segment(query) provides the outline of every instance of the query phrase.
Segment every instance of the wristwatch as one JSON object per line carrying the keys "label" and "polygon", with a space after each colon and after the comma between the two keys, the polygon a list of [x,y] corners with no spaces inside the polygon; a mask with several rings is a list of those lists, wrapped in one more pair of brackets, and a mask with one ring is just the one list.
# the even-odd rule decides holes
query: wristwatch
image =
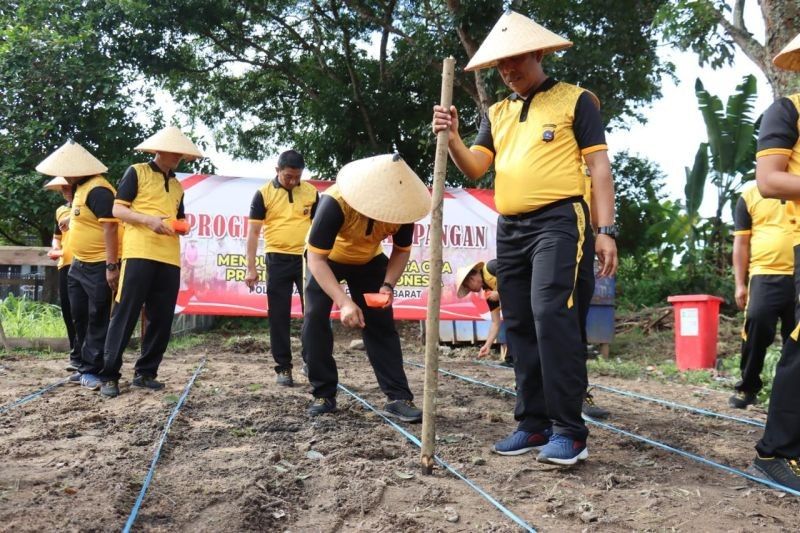
{"label": "wristwatch", "polygon": [[612,238],[616,239],[618,235],[618,228],[616,224],[608,226],[599,226],[597,232],[598,235],[607,235]]}
{"label": "wristwatch", "polygon": [[394,291],[394,286],[388,282],[384,281],[381,286],[382,287],[386,287],[393,291]]}
{"label": "wristwatch", "polygon": [[119,265],[116,263],[109,263],[107,264],[106,265],[106,270],[110,272],[111,272],[115,271],[119,269]]}

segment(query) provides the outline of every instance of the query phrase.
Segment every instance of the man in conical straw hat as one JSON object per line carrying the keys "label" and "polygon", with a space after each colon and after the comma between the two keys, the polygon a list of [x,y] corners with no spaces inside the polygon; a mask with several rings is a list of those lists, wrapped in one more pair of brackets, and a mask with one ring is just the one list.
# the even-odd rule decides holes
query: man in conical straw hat
{"label": "man in conical straw hat", "polygon": [[[423,413],[415,406],[403,367],[400,339],[394,324],[392,306],[394,286],[402,274],[410,256],[414,224],[430,211],[430,193],[410,167],[397,155],[382,155],[350,162],[339,171],[336,183],[321,195],[307,240],[308,277],[305,289],[305,312],[302,338],[307,355],[308,377],[313,389],[314,401],[308,412],[313,416],[335,411],[338,376],[333,351],[333,337],[329,317],[333,303],[339,308],[341,321],[346,327],[361,328],[366,351],[380,387],[389,400],[384,409],[387,415],[409,422],[419,422]],[[369,307],[365,301],[365,293],[378,293],[384,299],[383,307]],[[392,236],[392,251],[388,258],[383,254],[382,240]],[[339,283],[343,280],[348,283],[349,296]]]}
{"label": "man in conical straw hat", "polygon": [[[782,354],[772,386],[766,428],[762,437],[756,446],[757,454],[753,466],[760,473],[775,482],[800,492],[800,406],[796,391],[800,378],[800,323],[783,344]],[[787,209],[795,218],[800,209],[800,105],[800,92],[778,99],[765,112],[762,118],[757,146],[756,177],[759,192],[766,198],[778,198],[787,200]],[[800,35],[798,35],[772,60],[777,67],[800,73]],[[794,276],[796,289],[800,294],[800,224],[794,224]]]}
{"label": "man in conical straw hat", "polygon": [[614,195],[603,125],[595,96],[584,89],[547,77],[541,63],[547,54],[570,47],[572,43],[512,10],[503,14],[466,67],[467,71],[495,67],[513,94],[488,108],[473,146],[468,149],[459,135],[457,109],[434,106],[433,132],[449,129],[449,154],[457,166],[471,179],[480,179],[493,163],[495,171],[495,201],[499,214],[497,234],[498,283],[509,343],[514,347],[518,392],[515,412],[518,428],[508,437],[494,444],[493,451],[505,455],[515,455],[538,449],[540,461],[569,465],[588,457],[586,443],[588,432],[580,413],[587,383],[584,346],[581,337],[579,296],[575,284],[582,261],[593,261],[585,251],[595,239],[589,222],[589,209],[583,199],[586,178],[581,166],[584,159],[593,179],[592,209],[599,233],[594,246],[600,260],[602,275],[613,275],[617,262],[614,219]]}
{"label": "man in conical straw hat", "polygon": [[79,144],[69,140],[35,167],[38,172],[52,176],[62,176],[71,185],[72,201],[69,216],[69,247],[72,254],[72,261],[67,274],[67,289],[71,315],[75,330],[75,346],[78,351],[75,360],[77,371],[68,380],[93,390],[99,389],[101,382],[98,376],[103,367],[103,355],[113,294],[117,288],[119,277],[117,266],[119,255],[118,222],[112,213],[115,190],[102,174],[109,169]]}
{"label": "man in conical straw hat", "polygon": [[[458,298],[465,298],[470,292],[482,293],[485,299],[491,315],[491,325],[485,343],[479,350],[478,357],[483,359],[489,355],[491,348],[501,331],[502,323],[499,294],[497,290],[497,280],[496,276],[497,266],[497,259],[492,259],[485,262],[481,261],[472,263],[458,268],[456,272],[456,289]],[[507,348],[506,344],[502,344],[501,351],[504,355],[502,364],[509,367],[513,367],[513,358],[511,352]]]}
{"label": "man in conical straw hat", "polygon": [[156,379],[159,367],[170,338],[175,307],[180,286],[180,254],[179,229],[185,222],[183,189],[174,172],[182,160],[192,160],[203,156],[199,149],[177,127],[171,126],[161,130],[138,145],[136,150],[155,154],[154,159],[148,163],[135,164],[129,167],[122,177],[114,204],[114,215],[124,222],[125,232],[120,288],[105,347],[105,362],[101,377],[104,382],[100,392],[105,397],[116,397],[119,393],[118,381],[121,376],[122,357],[144,304],[147,323],[141,345],[141,354],[135,364],[132,386],[150,390],[162,389],[164,385]]}
{"label": "man in conical straw hat", "polygon": [[80,367],[80,352],[75,341],[75,331],[71,313],[68,289],[68,278],[69,268],[72,262],[72,255],[69,245],[69,221],[73,195],[72,188],[64,177],[58,175],[49,181],[42,187],[46,190],[58,192],[63,196],[65,203],[57,208],[55,215],[55,221],[54,230],[49,257],[57,261],[57,269],[59,276],[59,300],[63,318],[66,327],[70,349],[69,361],[66,370],[76,372]]}

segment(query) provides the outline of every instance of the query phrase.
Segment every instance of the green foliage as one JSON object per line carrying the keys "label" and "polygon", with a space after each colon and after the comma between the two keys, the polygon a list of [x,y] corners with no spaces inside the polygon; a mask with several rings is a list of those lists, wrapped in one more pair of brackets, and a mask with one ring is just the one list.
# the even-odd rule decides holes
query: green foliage
{"label": "green foliage", "polygon": [[[777,365],[780,360],[781,354],[781,349],[778,344],[768,347],[761,374],[763,386],[758,395],[758,400],[765,408],[768,406]],[[733,377],[737,379],[741,376],[740,368],[741,354],[738,353],[730,357],[724,358],[720,360],[720,371],[725,374]]]}
{"label": "green foliage", "polygon": [[673,0],[662,5],[658,12],[655,22],[661,29],[666,40],[680,49],[685,50],[692,50],[698,57],[700,65],[710,64],[715,69],[731,63],[735,52],[735,44],[731,35],[716,30],[720,20],[716,13],[728,13],[730,9],[727,2],[723,0]]}
{"label": "green foliage", "polygon": [[66,329],[59,306],[34,301],[10,295],[0,302],[0,315],[5,333],[9,337],[36,338],[40,337],[51,338],[66,337]]}
{"label": "green foliage", "polygon": [[[435,140],[430,131],[431,106],[439,100],[441,59],[452,54],[458,61],[453,102],[461,111],[464,138],[475,135],[483,107],[509,94],[493,70],[476,76],[461,69],[468,62],[465,47],[476,48],[502,12],[504,6],[493,0],[466,2],[430,2],[357,0],[349,2],[216,0],[150,1],[114,0],[107,2],[109,16],[104,21],[115,55],[164,84],[192,117],[213,127],[219,147],[234,156],[258,160],[287,145],[303,152],[310,166],[323,179],[332,179],[337,169],[354,158],[397,149],[424,178],[431,173]],[[662,64],[657,55],[657,38],[650,24],[664,0],[589,2],[563,0],[552,2],[511,2],[513,7],[575,41],[575,49],[548,59],[546,67],[550,75],[591,88],[601,99],[605,118],[617,125],[639,117],[637,110],[660,95],[660,79],[671,72],[671,66]],[[463,177],[451,167],[450,183],[463,183]]]}
{"label": "green foliage", "polygon": [[[113,180],[131,161],[131,146],[146,133],[135,126],[131,115],[135,100],[127,86],[132,81],[131,74],[108,55],[107,37],[97,30],[105,5],[98,0],[68,0],[57,2],[46,0],[13,0],[0,7],[0,140],[0,195],[3,199],[3,211],[0,215],[0,235],[5,241],[15,244],[49,244],[54,223],[54,211],[61,198],[40,188],[47,179],[34,171],[35,165],[69,138],[74,138],[108,166]],[[144,92],[140,97],[147,101],[148,93]]]}
{"label": "green foliage", "polygon": [[707,261],[702,261],[689,268],[660,263],[651,254],[644,257],[621,256],[616,283],[617,290],[616,301],[618,306],[628,309],[651,306],[665,305],[668,296],[676,294],[713,294],[728,299],[734,294],[733,277],[729,267],[721,275],[716,269],[714,265]]}
{"label": "green foliage", "polygon": [[663,228],[668,219],[668,212],[662,204],[665,195],[663,191],[665,177],[658,165],[644,158],[633,156],[624,151],[617,154],[612,161],[612,169],[616,192],[616,219],[621,231],[617,241],[618,252],[620,256],[638,256],[660,248],[664,242]]}

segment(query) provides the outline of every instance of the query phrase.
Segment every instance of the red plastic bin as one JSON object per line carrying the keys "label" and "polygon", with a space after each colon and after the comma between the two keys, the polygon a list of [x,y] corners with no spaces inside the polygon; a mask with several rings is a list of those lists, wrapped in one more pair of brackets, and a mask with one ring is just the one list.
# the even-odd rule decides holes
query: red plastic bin
{"label": "red plastic bin", "polygon": [[668,302],[673,305],[675,320],[675,344],[676,364],[679,370],[714,368],[716,363],[719,316],[719,308],[724,299],[711,295],[700,294],[698,295],[676,295],[668,297]]}

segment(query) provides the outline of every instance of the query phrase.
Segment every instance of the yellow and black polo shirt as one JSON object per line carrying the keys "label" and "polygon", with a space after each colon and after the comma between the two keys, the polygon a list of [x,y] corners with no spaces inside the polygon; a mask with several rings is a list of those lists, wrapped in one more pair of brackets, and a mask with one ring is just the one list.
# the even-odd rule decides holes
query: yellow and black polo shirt
{"label": "yellow and black polo shirt", "polygon": [[69,247],[69,230],[63,232],[60,228],[60,223],[71,216],[71,204],[68,203],[57,208],[55,216],[56,220],[53,238],[59,240],[61,245],[62,255],[57,262],[57,268],[59,269],[69,266],[72,262],[72,253]]}
{"label": "yellow and black polo shirt", "polygon": [[[774,154],[787,155],[789,159],[786,171],[800,178],[800,104],[800,92],[793,95],[776,100],[765,112],[761,121],[756,158]],[[793,245],[800,245],[800,201],[787,201],[787,209],[790,221],[794,219],[797,223],[793,224],[794,230]]]}
{"label": "yellow and black polo shirt", "polygon": [[794,267],[793,244],[793,235],[794,225],[789,222],[789,217],[785,208],[784,201],[776,199],[766,199],[761,196],[755,183],[750,183],[743,191],[737,203],[734,214],[735,235],[750,235],[750,252],[749,275],[792,275]]}
{"label": "yellow and black polo shirt", "polygon": [[[497,260],[493,259],[485,263],[481,271],[483,282],[483,289],[486,290],[497,291],[497,281],[496,272]],[[500,302],[494,301],[487,299],[486,301],[490,310],[494,310],[500,307]]]}
{"label": "yellow and black polo shirt", "polygon": [[249,220],[263,224],[263,235],[265,242],[265,252],[270,253],[281,253],[295,255],[302,255],[305,243],[305,238],[309,230],[319,196],[315,187],[309,183],[302,181],[294,188],[290,190],[282,186],[280,180],[276,177],[257,191],[251,202]]}
{"label": "yellow and black polo shirt", "polygon": [[115,190],[101,174],[84,178],[73,186],[73,199],[71,209],[69,244],[74,258],[82,262],[98,262],[106,260],[106,256],[103,223],[118,223],[117,219],[112,214]]}
{"label": "yellow and black polo shirt", "polygon": [[344,201],[337,185],[333,185],[322,194],[307,239],[308,250],[327,256],[332,261],[345,264],[358,265],[365,264],[383,252],[381,242],[389,236],[393,236],[393,247],[402,251],[410,250],[412,241],[414,224],[393,224],[372,220],[356,211]]}
{"label": "yellow and black polo shirt", "polygon": [[583,168],[583,156],[607,149],[604,130],[595,95],[582,88],[548,78],[526,99],[516,93],[490,107],[483,119],[478,135],[471,149],[481,151],[493,158],[495,171],[495,202],[498,212],[503,215],[513,215],[533,211],[559,200],[584,195],[586,178]]}
{"label": "yellow and black polo shirt", "polygon": [[[183,200],[184,190],[172,171],[166,176],[154,162],[132,165],[127,169],[120,182],[115,203],[126,206],[136,212],[161,217],[169,224],[173,219],[185,219]],[[147,259],[174,265],[180,267],[181,263],[179,237],[157,234],[145,225],[124,223],[125,237],[123,241],[122,258],[127,259],[134,258]]]}

